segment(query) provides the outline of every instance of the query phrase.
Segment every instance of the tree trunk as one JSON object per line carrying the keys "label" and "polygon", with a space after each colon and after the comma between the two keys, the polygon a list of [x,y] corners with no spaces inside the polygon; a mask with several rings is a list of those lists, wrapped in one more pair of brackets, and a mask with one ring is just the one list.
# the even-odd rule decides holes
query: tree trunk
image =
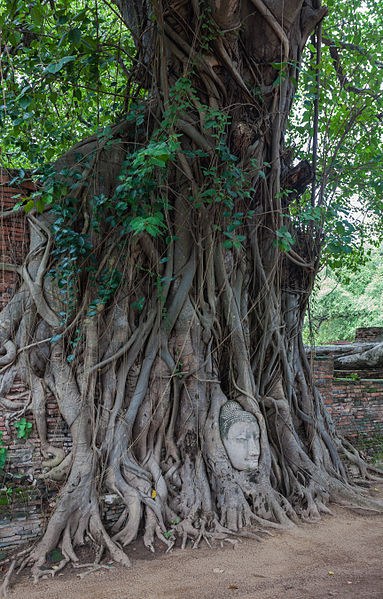
{"label": "tree trunk", "polygon": [[[23,269],[21,288],[0,315],[2,398],[16,376],[29,384],[44,456],[49,457],[47,479],[66,481],[44,536],[28,557],[38,578],[47,552],[59,545],[66,560],[76,561],[75,547],[92,538],[118,562],[129,563],[122,548],[134,540],[143,524],[145,546],[154,551],[156,536],[171,548],[175,541],[225,539],[320,517],[331,500],[379,509],[350,485],[340,452],[358,464],[366,476],[367,468],[337,435],[313,381],[301,338],[303,318],[320,258],[321,231],[313,226],[292,227],[288,205],[311,180],[310,165],[290,166],[283,140],[305,40],[327,12],[318,0],[274,2],[259,0],[192,1],[122,0],[116,2],[137,46],[134,98],[126,120],[102,137],[85,140],[56,163],[54,186],[61,189],[61,202],[40,214],[30,213],[31,247]],[[69,458],[47,444],[43,402],[48,389],[53,393],[72,434],[73,448]],[[98,499],[101,489],[118,493],[126,508],[111,532],[101,522]]]}

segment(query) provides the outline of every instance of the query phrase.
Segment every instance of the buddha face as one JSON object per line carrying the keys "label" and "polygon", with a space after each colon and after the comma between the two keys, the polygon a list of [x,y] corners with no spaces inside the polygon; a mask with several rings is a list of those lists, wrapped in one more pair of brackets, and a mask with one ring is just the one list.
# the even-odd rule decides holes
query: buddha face
{"label": "buddha face", "polygon": [[253,420],[249,419],[244,420],[240,419],[234,421],[228,429],[226,434],[223,438],[223,444],[231,462],[232,466],[238,470],[245,471],[256,470],[258,467],[260,453],[259,428],[255,417]]}

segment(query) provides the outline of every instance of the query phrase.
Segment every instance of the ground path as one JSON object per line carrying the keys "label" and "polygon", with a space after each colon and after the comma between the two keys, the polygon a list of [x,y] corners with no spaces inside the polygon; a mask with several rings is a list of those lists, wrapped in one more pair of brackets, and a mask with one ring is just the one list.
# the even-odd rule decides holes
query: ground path
{"label": "ground path", "polygon": [[[35,587],[25,578],[10,591],[9,599],[248,599],[326,599],[330,597],[356,599],[383,599],[383,516],[362,514],[336,506],[332,509],[337,517],[326,516],[320,523],[306,524],[270,538],[261,543],[251,540],[245,540],[234,550],[228,546],[211,550],[206,545],[197,550],[188,549],[184,551],[177,549],[166,556],[161,549],[154,557],[142,548],[142,541],[129,551],[134,565],[129,571],[119,567],[90,574],[80,581],[71,567],[56,579],[43,580]],[[383,485],[379,485],[379,491],[375,493],[383,498]]]}

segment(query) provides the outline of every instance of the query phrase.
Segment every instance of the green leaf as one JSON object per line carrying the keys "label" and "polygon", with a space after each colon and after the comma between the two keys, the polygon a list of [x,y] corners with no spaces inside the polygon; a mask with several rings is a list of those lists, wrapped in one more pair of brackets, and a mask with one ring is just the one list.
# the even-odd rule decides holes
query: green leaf
{"label": "green leaf", "polygon": [[25,109],[29,107],[33,100],[31,96],[26,95],[24,96],[18,100],[18,104],[20,107]]}
{"label": "green leaf", "polygon": [[136,217],[135,219],[134,217],[130,223],[130,228],[134,231],[134,235],[145,230],[145,219],[142,217]]}
{"label": "green leaf", "polygon": [[14,426],[17,431],[17,438],[22,439],[27,439],[29,436],[32,428],[32,424],[26,421],[25,417],[23,417],[20,421],[16,422],[15,422]]}
{"label": "green leaf", "polygon": [[133,307],[136,307],[139,311],[143,311],[142,310],[144,306],[145,301],[145,297],[142,297],[141,299],[136,302],[134,302],[130,305]]}
{"label": "green leaf", "polygon": [[60,14],[57,19],[57,23],[60,25],[62,25],[66,24],[69,20],[69,15],[65,14]]}
{"label": "green leaf", "polygon": [[45,206],[45,202],[42,198],[38,198],[35,203],[36,209],[39,214],[42,214],[44,210]]}
{"label": "green leaf", "polygon": [[49,64],[46,68],[44,72],[44,73],[55,74],[61,70],[65,64],[67,64],[75,60],[75,56],[67,56],[62,58],[58,61],[59,62]]}
{"label": "green leaf", "polygon": [[226,249],[228,249],[232,248],[233,244],[233,242],[229,239],[225,239],[222,244],[222,247]]}
{"label": "green leaf", "polygon": [[50,343],[54,343],[58,341],[62,338],[62,334],[57,334],[50,339]]}
{"label": "green leaf", "polygon": [[167,160],[167,156],[166,158],[166,160],[164,156],[158,156],[154,157],[155,156],[151,157],[150,161],[152,165],[161,167],[162,168],[166,167]]}
{"label": "green leaf", "polygon": [[40,26],[43,22],[43,10],[41,6],[37,4],[35,4],[30,8],[30,12],[31,18],[32,20],[35,25]]}
{"label": "green leaf", "polygon": [[24,207],[25,212],[27,213],[31,211],[34,208],[35,204],[33,200],[29,200],[25,206]]}
{"label": "green leaf", "polygon": [[81,34],[81,29],[77,28],[76,28],[70,30],[67,36],[68,40],[72,43],[76,45],[77,44],[80,42],[82,33]]}
{"label": "green leaf", "polygon": [[46,554],[46,561],[49,563],[56,563],[60,562],[63,558],[64,557],[60,550],[56,549],[53,549]]}
{"label": "green leaf", "polygon": [[286,67],[287,63],[288,62],[271,62],[270,65],[275,69],[279,71],[280,71]]}

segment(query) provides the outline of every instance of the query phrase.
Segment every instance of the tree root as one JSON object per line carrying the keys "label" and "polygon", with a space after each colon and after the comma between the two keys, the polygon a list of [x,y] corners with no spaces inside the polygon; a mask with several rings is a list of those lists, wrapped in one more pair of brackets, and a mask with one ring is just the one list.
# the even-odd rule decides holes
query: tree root
{"label": "tree root", "polygon": [[1,596],[3,597],[7,597],[7,594],[11,578],[17,563],[17,559],[14,559],[11,564],[10,568],[9,568],[5,578],[0,588]]}
{"label": "tree root", "polygon": [[110,570],[114,567],[111,565],[105,565],[97,563],[89,563],[85,564],[73,564],[74,569],[75,568],[85,568],[85,567],[89,568],[89,570],[85,572],[76,574],[78,575],[76,576],[81,579],[81,580],[89,574],[104,569]]}
{"label": "tree root", "polygon": [[[62,559],[58,565],[49,570],[44,570],[43,575],[44,576],[49,576],[49,575],[53,578],[57,574],[69,563],[69,559]],[[33,582],[35,583],[33,584],[38,584],[39,578],[34,578]]]}
{"label": "tree root", "polygon": [[67,475],[69,471],[72,459],[71,452],[66,456],[62,450],[59,450],[50,446],[49,453],[54,453],[53,450],[57,450],[57,456],[51,460],[43,462],[42,465],[45,467],[52,467],[49,471],[42,473],[39,477],[40,479],[44,479],[56,482],[60,482],[64,480]]}

